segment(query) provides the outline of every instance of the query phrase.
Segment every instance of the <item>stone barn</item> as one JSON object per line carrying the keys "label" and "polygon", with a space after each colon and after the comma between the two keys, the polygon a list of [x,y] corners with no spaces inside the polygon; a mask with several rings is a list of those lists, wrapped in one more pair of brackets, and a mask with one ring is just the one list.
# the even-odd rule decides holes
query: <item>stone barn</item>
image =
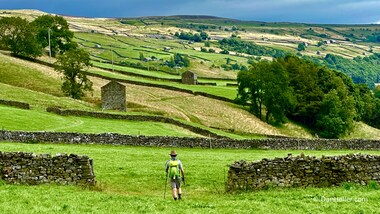
{"label": "stone barn", "polygon": [[123,85],[115,81],[112,81],[107,84],[101,87],[101,91],[102,107],[103,110],[115,110],[126,111],[126,87]]}
{"label": "stone barn", "polygon": [[197,83],[197,75],[194,73],[190,71],[185,71],[187,72],[182,73],[182,82],[183,84],[187,84],[196,85]]}

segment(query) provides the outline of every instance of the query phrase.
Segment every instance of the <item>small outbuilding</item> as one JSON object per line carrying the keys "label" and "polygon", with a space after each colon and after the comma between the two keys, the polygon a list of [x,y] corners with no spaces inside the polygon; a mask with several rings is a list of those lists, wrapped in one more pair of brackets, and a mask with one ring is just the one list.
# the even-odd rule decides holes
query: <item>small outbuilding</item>
{"label": "small outbuilding", "polygon": [[103,110],[115,110],[126,111],[126,87],[123,85],[115,81],[112,81],[107,84],[101,87],[101,91],[102,107]]}
{"label": "small outbuilding", "polygon": [[182,73],[182,82],[183,84],[187,84],[196,85],[197,83],[197,75],[194,73],[190,71],[184,71],[186,72]]}

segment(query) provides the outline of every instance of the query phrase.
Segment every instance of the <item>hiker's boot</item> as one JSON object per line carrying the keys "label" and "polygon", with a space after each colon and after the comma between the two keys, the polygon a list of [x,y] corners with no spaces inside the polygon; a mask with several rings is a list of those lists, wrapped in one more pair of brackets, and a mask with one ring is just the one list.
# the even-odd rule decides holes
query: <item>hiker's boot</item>
{"label": "hiker's boot", "polygon": [[182,199],[182,195],[180,194],[178,194],[178,199],[181,200]]}

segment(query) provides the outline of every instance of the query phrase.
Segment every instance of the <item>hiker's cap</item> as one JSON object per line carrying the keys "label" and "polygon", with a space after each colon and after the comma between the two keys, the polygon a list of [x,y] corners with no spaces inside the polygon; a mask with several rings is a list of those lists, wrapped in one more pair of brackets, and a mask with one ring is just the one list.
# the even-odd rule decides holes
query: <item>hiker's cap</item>
{"label": "hiker's cap", "polygon": [[172,156],[176,156],[177,154],[175,150],[172,150],[170,154],[168,155]]}

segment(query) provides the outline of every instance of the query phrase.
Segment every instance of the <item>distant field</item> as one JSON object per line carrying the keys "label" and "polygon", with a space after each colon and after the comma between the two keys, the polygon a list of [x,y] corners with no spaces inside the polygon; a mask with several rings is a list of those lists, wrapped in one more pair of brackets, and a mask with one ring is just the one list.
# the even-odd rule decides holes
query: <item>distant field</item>
{"label": "distant field", "polygon": [[[254,192],[247,192],[228,194],[224,192],[225,182],[227,178],[228,165],[237,160],[260,160],[264,158],[285,157],[289,152],[296,156],[302,152],[306,155],[340,155],[359,152],[380,155],[378,151],[284,151],[260,150],[189,149],[185,148],[177,149],[179,159],[183,162],[186,175],[186,184],[183,188],[183,201],[175,202],[171,199],[169,185],[167,186],[166,199],[164,199],[165,181],[164,165],[172,148],[139,147],[92,145],[33,144],[14,143],[1,142],[0,151],[19,151],[39,153],[71,153],[87,155],[94,160],[94,165],[97,182],[97,187],[92,190],[73,186],[42,185],[38,186],[7,185],[0,182],[0,198],[1,210],[5,213],[45,213],[49,212],[88,213],[167,213],[171,210],[186,213],[322,213],[374,213],[380,204],[379,189],[347,185],[347,187],[317,188],[272,189]],[[356,201],[346,202],[326,202],[330,198],[350,198]]]}
{"label": "distant field", "polygon": [[98,69],[94,69],[89,72],[96,74],[102,75],[102,76],[115,78],[135,81],[155,84],[162,85],[173,86],[179,88],[195,91],[203,92],[231,99],[235,99],[237,94],[237,90],[236,87],[214,86],[191,85],[189,85],[166,81],[155,81],[150,79],[138,77],[124,75],[107,71],[103,71]]}
{"label": "distant field", "polygon": [[[191,68],[182,68],[181,71],[187,70],[191,70],[204,76],[213,77],[232,77],[237,75],[232,71],[227,71],[217,74],[208,70],[212,70],[211,66],[214,65],[219,66],[226,63],[226,59],[230,58],[233,62],[248,66],[247,62],[247,58],[238,56],[213,53],[205,53],[200,51],[198,47],[205,45],[202,43],[195,43],[190,45],[183,41],[170,39],[156,39],[125,36],[112,36],[100,34],[80,33],[76,33],[76,41],[84,45],[87,50],[95,56],[111,61],[112,59],[116,62],[121,62],[125,61],[135,63],[141,63],[145,66],[151,64],[151,68],[153,71],[156,67],[157,62],[151,62],[147,63],[139,60],[140,54],[141,53],[146,57],[156,57],[162,60],[170,60],[174,53],[179,53],[189,56],[193,61]],[[163,52],[164,47],[169,47],[171,48],[170,52]],[[95,48],[96,43],[97,44],[101,45],[101,48]],[[184,44],[180,44],[181,41]]]}
{"label": "distant field", "polygon": [[149,71],[147,70],[140,69],[123,66],[117,65],[113,65],[109,63],[105,63],[95,62],[95,61],[91,63],[95,66],[98,66],[102,68],[113,69],[121,71],[124,71],[132,73],[144,75],[152,77],[163,78],[176,79],[180,79],[182,78],[178,75],[170,74],[162,72],[156,71],[153,69]]}

